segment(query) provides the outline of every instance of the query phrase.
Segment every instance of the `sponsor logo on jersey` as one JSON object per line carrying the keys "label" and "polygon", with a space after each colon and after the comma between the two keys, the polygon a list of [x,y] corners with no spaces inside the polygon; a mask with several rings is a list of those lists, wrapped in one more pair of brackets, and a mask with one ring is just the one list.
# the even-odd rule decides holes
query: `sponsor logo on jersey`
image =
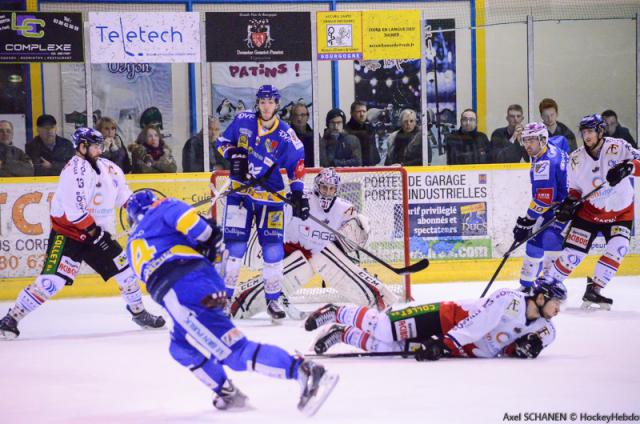
{"label": "sponsor logo on jersey", "polygon": [[270,153],[275,150],[278,146],[278,142],[276,140],[272,140],[268,138],[267,138],[265,142],[265,146],[268,153]]}
{"label": "sponsor logo on jersey", "polygon": [[548,206],[550,205],[553,199],[553,192],[554,192],[553,188],[538,188],[536,191],[535,198],[540,202]]}
{"label": "sponsor logo on jersey", "polygon": [[510,340],[510,336],[508,333],[504,332],[498,332],[497,334],[496,332],[495,338],[496,342],[500,344],[505,344]]}
{"label": "sponsor logo on jersey", "polygon": [[271,158],[267,157],[265,157],[263,162],[269,167],[271,167],[273,164],[273,160]]}
{"label": "sponsor logo on jersey", "polygon": [[288,133],[296,150],[300,150],[304,148],[304,146],[300,139],[297,136],[292,128],[288,129]]}
{"label": "sponsor logo on jersey", "polygon": [[417,332],[415,322],[415,318],[410,318],[408,319],[400,320],[394,322],[397,338],[398,340],[402,340],[409,339],[417,337]]}
{"label": "sponsor logo on jersey", "polygon": [[117,256],[113,259],[113,261],[118,270],[121,270],[127,267],[128,265],[126,254],[124,251]]}
{"label": "sponsor logo on jersey", "polygon": [[567,238],[567,242],[581,248],[585,249],[588,245],[590,239],[591,233],[575,227],[571,229]]}
{"label": "sponsor logo on jersey", "polygon": [[611,229],[611,236],[621,236],[628,239],[630,238],[630,230],[626,227],[617,225],[613,225]]}
{"label": "sponsor logo on jersey", "polygon": [[65,243],[66,237],[58,233],[54,238],[52,245],[51,245],[43,271],[43,274],[51,274],[55,273],[61,258],[61,254]]}
{"label": "sponsor logo on jersey", "polygon": [[267,228],[272,229],[283,229],[283,211],[274,211],[268,213],[267,222]]}
{"label": "sponsor logo on jersey", "polygon": [[246,149],[248,149],[248,140],[247,136],[243,134],[243,135],[240,136],[238,140],[238,147]]}
{"label": "sponsor logo on jersey", "polygon": [[78,272],[80,267],[80,263],[72,260],[72,259],[64,255],[61,259],[57,269],[57,273],[63,276],[65,276],[72,280],[73,280]]}
{"label": "sponsor logo on jersey", "polygon": [[241,340],[245,337],[243,333],[237,328],[234,327],[227,332],[223,335],[222,335],[221,339],[226,345],[230,347],[232,346],[237,342]]}
{"label": "sponsor logo on jersey", "polygon": [[294,170],[294,179],[301,179],[303,178],[305,173],[304,160],[300,159],[297,164]]}
{"label": "sponsor logo on jersey", "polygon": [[606,150],[605,155],[617,155],[619,151],[619,146],[616,144],[610,144],[608,148]]}
{"label": "sponsor logo on jersey", "polygon": [[550,164],[549,160],[540,161],[535,163],[533,167],[534,167],[533,172],[534,181],[545,180],[549,179],[550,175]]}
{"label": "sponsor logo on jersey", "polygon": [[55,294],[56,290],[56,289],[55,285],[51,279],[47,278],[43,278],[41,281],[40,286],[50,295],[51,295]]}

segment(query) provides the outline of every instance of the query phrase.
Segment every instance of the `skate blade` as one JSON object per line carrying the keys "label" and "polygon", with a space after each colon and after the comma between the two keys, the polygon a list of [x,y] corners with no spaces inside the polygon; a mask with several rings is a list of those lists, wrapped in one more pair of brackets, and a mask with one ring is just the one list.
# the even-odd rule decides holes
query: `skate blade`
{"label": "skate blade", "polygon": [[588,311],[604,310],[609,311],[611,310],[611,305],[609,304],[601,304],[593,302],[587,301],[583,301],[582,306],[581,304],[581,309]]}
{"label": "skate blade", "polygon": [[285,312],[290,319],[298,321],[305,319],[307,317],[307,313],[304,312],[292,306],[288,306],[290,307],[285,307]]}
{"label": "skate blade", "polygon": [[17,336],[15,333],[8,331],[4,331],[0,330],[0,339],[9,340],[13,340],[17,338]]}
{"label": "skate blade", "polygon": [[339,375],[327,372],[325,372],[320,381],[316,393],[307,402],[300,410],[305,416],[310,417],[316,414],[319,409],[324,403],[330,394],[331,394],[339,380]]}

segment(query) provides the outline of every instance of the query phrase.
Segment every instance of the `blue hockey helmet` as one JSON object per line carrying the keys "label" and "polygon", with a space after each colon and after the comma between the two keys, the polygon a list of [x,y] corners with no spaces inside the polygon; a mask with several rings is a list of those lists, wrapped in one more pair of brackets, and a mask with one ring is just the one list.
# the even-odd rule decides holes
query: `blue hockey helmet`
{"label": "blue hockey helmet", "polygon": [[280,94],[278,90],[275,86],[269,84],[260,86],[256,94],[256,102],[260,99],[273,99],[278,104],[280,100]]}
{"label": "blue hockey helmet", "polygon": [[102,147],[104,140],[102,134],[98,131],[91,128],[84,127],[80,127],[73,133],[72,140],[74,145],[77,150],[81,144],[85,144],[87,148],[91,144],[96,144]]}
{"label": "blue hockey helmet", "polygon": [[580,121],[579,126],[579,130],[581,131],[585,129],[592,129],[597,132],[601,129],[606,129],[606,124],[600,114],[593,114],[589,115],[583,117]]}
{"label": "blue hockey helmet", "polygon": [[150,208],[158,199],[156,195],[149,189],[145,189],[138,191],[131,195],[127,202],[126,208],[127,214],[127,219],[129,224],[132,228],[138,225]]}
{"label": "blue hockey helmet", "polygon": [[545,303],[553,298],[557,299],[562,302],[567,299],[567,290],[564,284],[561,282],[550,279],[546,279],[543,277],[538,279],[533,283],[532,288],[532,293],[534,297],[539,294],[543,294],[545,299]]}

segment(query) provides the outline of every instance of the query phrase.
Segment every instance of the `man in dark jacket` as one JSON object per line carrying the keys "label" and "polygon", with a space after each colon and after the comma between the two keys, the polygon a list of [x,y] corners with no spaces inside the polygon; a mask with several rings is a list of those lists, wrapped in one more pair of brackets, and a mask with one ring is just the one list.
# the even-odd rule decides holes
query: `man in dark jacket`
{"label": "man in dark jacket", "polygon": [[569,152],[572,152],[578,148],[575,135],[566,125],[559,121],[557,121],[558,115],[558,106],[554,99],[546,98],[539,103],[539,111],[543,121],[549,133],[549,138],[550,138],[560,135],[566,137],[569,142]]}
{"label": "man in dark jacket", "polygon": [[350,112],[350,119],[344,128],[346,133],[356,136],[359,141],[361,149],[362,166],[375,166],[380,162],[381,158],[375,142],[375,132],[366,120],[367,114],[367,107],[364,102],[355,100],[351,105]]}
{"label": "man in dark jacket", "polygon": [[324,135],[320,141],[320,167],[347,167],[362,166],[362,161],[361,150],[358,138],[345,132],[343,128],[346,120],[346,116],[342,110],[336,108],[329,111],[326,117],[326,127]]}
{"label": "man in dark jacket", "polygon": [[291,109],[291,114],[289,123],[300,140],[303,143],[305,155],[305,167],[309,168],[314,166],[314,134],[313,130],[308,123],[309,117],[309,111],[305,103],[300,102],[293,105]]}
{"label": "man in dark jacket", "polygon": [[34,171],[33,166],[29,157],[20,149],[12,144],[13,140],[13,126],[10,121],[0,120],[0,177],[17,177],[34,176]]}
{"label": "man in dark jacket", "polygon": [[[204,155],[203,146],[203,131],[200,131],[199,133],[187,140],[183,148],[182,155],[182,172],[203,172]],[[209,157],[209,169],[206,171],[223,170],[229,170],[229,163],[215,148],[217,138],[220,136],[220,125],[219,118],[210,115],[208,119]]]}
{"label": "man in dark jacket", "polygon": [[605,110],[601,115],[606,124],[606,132],[609,137],[618,138],[624,139],[635,148],[637,148],[637,144],[635,140],[628,129],[624,127],[619,124],[617,115],[615,111],[611,110]]}
{"label": "man in dark jacket", "polygon": [[508,123],[508,127],[499,128],[494,131],[491,136],[491,145],[493,152],[493,160],[497,163],[518,163],[522,161],[529,162],[528,154],[522,145],[521,135],[524,127],[523,123],[524,117],[522,107],[517,104],[513,104],[508,107],[506,119]]}
{"label": "man in dark jacket", "polygon": [[35,172],[35,176],[58,176],[65,165],[75,154],[75,149],[71,141],[56,135],[57,123],[56,119],[50,115],[41,115],[36,121],[38,134],[32,141],[27,143],[25,147],[26,153],[30,156],[34,166]]}
{"label": "man in dark jacket", "polygon": [[485,134],[477,130],[477,113],[472,109],[466,109],[462,112],[461,119],[461,127],[456,131],[447,135],[445,140],[447,155],[447,165],[478,164],[492,163],[492,152],[490,142]]}

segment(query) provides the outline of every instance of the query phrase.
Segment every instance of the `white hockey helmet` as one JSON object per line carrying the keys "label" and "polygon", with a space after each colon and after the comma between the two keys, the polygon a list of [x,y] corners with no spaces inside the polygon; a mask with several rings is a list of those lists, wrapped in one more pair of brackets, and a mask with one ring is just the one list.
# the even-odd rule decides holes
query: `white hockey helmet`
{"label": "white hockey helmet", "polygon": [[[321,207],[327,212],[332,206],[337,196],[340,184],[340,177],[334,168],[331,167],[322,169],[314,179],[314,194],[319,198]],[[328,192],[326,189],[321,191],[321,185],[329,188],[333,187],[335,189]]]}
{"label": "white hockey helmet", "polygon": [[542,147],[546,146],[548,142],[549,136],[548,130],[544,124],[535,122],[530,123],[526,124],[522,132],[522,138],[533,137],[538,137],[539,140]]}

